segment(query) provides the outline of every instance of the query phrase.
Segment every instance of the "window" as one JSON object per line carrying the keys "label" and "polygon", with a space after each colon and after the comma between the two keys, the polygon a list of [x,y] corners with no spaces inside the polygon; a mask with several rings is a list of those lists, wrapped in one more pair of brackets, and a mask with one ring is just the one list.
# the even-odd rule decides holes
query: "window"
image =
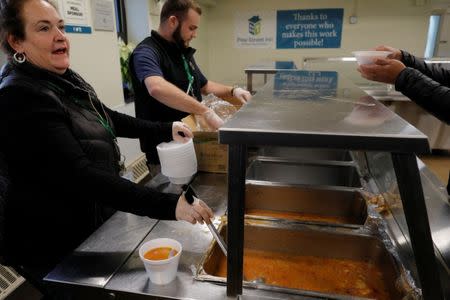
{"label": "window", "polygon": [[426,47],[424,57],[426,58],[430,58],[434,56],[435,56],[435,54],[437,43],[439,31],[441,16],[442,15],[431,15],[430,17],[427,38]]}

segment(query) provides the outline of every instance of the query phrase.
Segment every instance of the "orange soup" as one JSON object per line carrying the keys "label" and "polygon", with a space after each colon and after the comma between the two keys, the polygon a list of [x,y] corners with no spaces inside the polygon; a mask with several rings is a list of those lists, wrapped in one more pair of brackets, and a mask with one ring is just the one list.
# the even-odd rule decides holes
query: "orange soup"
{"label": "orange soup", "polygon": [[[144,258],[151,260],[162,260],[167,259],[169,258],[169,254],[172,249],[171,247],[157,247],[159,248],[155,248],[151,249],[144,254]],[[174,256],[178,253],[175,249],[173,255]]]}
{"label": "orange soup", "polygon": [[[244,248],[243,267],[243,273],[245,280],[251,281],[263,277],[266,284],[290,288],[329,293],[341,294],[380,300],[391,300],[388,290],[388,285],[384,278],[380,267],[370,262],[360,261],[341,258],[330,258],[299,255],[275,252],[268,252],[257,250]],[[213,274],[222,277],[227,277],[227,261],[225,257],[221,255],[217,268]]]}

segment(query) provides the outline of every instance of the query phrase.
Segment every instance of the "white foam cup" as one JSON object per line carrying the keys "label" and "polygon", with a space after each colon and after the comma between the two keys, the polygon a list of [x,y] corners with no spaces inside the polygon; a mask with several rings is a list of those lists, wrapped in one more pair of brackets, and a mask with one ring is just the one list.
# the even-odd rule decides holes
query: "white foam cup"
{"label": "white foam cup", "polygon": [[[182,247],[180,243],[174,239],[166,238],[157,238],[146,242],[140,247],[139,251],[139,255],[145,267],[147,275],[148,275],[152,283],[160,285],[166,284],[171,282],[176,278],[178,266],[182,251]],[[148,251],[155,248],[159,248],[160,247],[169,247],[175,249],[177,252],[177,254],[167,259],[161,260],[150,260],[145,258],[144,254]]]}

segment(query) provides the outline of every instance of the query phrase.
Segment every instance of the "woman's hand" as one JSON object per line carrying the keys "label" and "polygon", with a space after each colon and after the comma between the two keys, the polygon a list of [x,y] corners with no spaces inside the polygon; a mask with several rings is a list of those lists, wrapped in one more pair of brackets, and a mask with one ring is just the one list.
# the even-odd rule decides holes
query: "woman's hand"
{"label": "woman's hand", "polygon": [[183,192],[178,201],[176,208],[176,220],[183,220],[188,222],[192,224],[196,224],[196,222],[203,224],[203,222],[210,223],[210,219],[214,217],[212,210],[200,199],[196,198],[192,205],[188,203],[185,197]]}
{"label": "woman's hand", "polygon": [[189,141],[193,136],[193,134],[188,126],[182,122],[173,122],[172,127],[172,136],[174,141],[185,143]]}

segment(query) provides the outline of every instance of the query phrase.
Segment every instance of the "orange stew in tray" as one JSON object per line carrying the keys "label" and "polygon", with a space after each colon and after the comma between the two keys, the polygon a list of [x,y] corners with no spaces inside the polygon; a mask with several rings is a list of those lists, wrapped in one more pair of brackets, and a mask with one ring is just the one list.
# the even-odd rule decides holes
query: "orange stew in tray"
{"label": "orange stew in tray", "polygon": [[[383,278],[381,270],[378,266],[370,262],[361,261],[346,259],[339,259],[309,256],[303,256],[286,253],[262,251],[244,248],[244,264],[243,271],[245,280],[250,281],[258,279],[263,279],[265,284],[289,288],[336,294],[351,295],[351,296],[372,298],[380,300],[388,300],[390,299],[386,284]],[[222,256],[218,266],[213,275],[222,277],[226,277],[226,257]]]}

